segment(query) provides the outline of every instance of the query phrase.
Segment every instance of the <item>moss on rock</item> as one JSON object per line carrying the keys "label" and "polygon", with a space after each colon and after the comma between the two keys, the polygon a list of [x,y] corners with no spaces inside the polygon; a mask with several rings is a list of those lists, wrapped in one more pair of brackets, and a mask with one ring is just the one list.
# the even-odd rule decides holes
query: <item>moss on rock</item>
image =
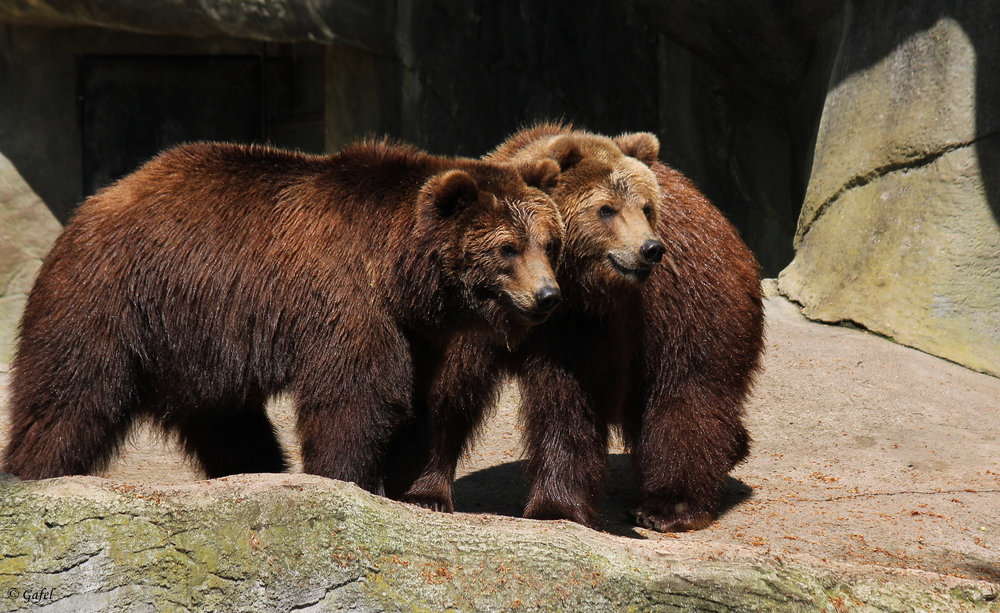
{"label": "moss on rock", "polygon": [[195,610],[234,611],[254,610],[489,611],[791,611],[814,610],[859,611],[903,610],[952,611],[960,605],[966,610],[997,611],[996,586],[939,576],[854,567],[838,568],[744,551],[704,551],[678,543],[676,548],[607,535],[564,522],[537,522],[492,516],[438,514],[376,497],[351,485],[307,475],[253,475],[175,486],[136,486],[90,477],[65,478],[38,482],[3,481],[0,509],[0,596],[0,608],[7,612],[40,605],[80,611]]}

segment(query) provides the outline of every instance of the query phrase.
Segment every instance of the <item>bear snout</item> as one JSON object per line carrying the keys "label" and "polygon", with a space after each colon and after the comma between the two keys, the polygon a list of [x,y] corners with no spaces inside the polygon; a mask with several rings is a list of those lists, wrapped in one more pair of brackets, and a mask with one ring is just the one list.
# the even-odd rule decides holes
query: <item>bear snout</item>
{"label": "bear snout", "polygon": [[535,294],[535,304],[536,310],[548,314],[552,312],[559,304],[562,298],[560,289],[555,284],[543,286]]}
{"label": "bear snout", "polygon": [[514,308],[514,312],[523,320],[530,325],[536,325],[544,322],[556,307],[561,303],[562,297],[561,290],[552,278],[542,280],[540,286],[532,291],[526,288],[526,292],[510,292],[508,296]]}
{"label": "bear snout", "polygon": [[658,264],[664,256],[666,250],[664,245],[660,240],[652,239],[644,242],[640,248],[640,253],[644,260],[650,265]]}

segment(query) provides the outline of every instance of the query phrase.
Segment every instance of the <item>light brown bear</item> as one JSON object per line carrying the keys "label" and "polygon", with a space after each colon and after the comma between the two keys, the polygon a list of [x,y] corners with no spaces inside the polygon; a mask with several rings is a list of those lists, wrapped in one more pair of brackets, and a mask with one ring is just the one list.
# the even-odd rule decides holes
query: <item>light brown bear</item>
{"label": "light brown bear", "polygon": [[165,430],[175,432],[208,476],[284,470],[286,463],[264,409],[267,396],[286,389],[295,395],[305,472],[356,482],[372,492],[382,492],[387,447],[399,423],[413,411],[415,381],[438,368],[451,337],[459,332],[501,347],[523,336],[529,326],[544,320],[560,299],[553,272],[561,248],[562,224],[553,202],[536,188],[558,171],[551,161],[513,166],[475,160],[431,156],[410,146],[366,141],[329,156],[313,156],[262,147],[204,143],[174,148],[83,203],[48,255],[26,303],[11,384],[12,431],[3,470],[30,479],[95,472],[113,456],[137,419],[150,417]]}
{"label": "light brown bear", "polygon": [[[454,463],[482,418],[475,401],[491,402],[496,393],[482,394],[489,372],[498,383],[505,369],[515,373],[520,386],[530,493],[524,516],[542,519],[568,519],[593,527],[597,522],[597,502],[606,478],[609,427],[618,427],[630,452],[640,500],[632,515],[640,525],[661,531],[700,529],[712,523],[728,471],[747,456],[750,440],[741,417],[763,350],[763,313],[758,264],[733,227],[684,176],[658,161],[659,143],[651,134],[629,134],[613,139],[557,125],[543,125],[517,133],[485,159],[518,163],[556,160],[562,171],[550,192],[560,209],[566,229],[563,258],[556,274],[565,302],[549,321],[532,331],[511,358],[466,338],[452,348],[458,362],[476,365],[439,384],[430,415],[439,425],[430,438],[433,448],[427,468],[410,489],[406,499],[434,508],[450,510]],[[475,371],[475,385],[468,384],[461,375]]]}

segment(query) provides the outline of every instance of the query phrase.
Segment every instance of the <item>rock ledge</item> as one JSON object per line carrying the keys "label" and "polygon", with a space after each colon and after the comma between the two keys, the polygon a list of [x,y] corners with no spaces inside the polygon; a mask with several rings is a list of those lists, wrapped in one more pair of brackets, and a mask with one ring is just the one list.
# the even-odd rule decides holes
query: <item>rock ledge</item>
{"label": "rock ledge", "polygon": [[487,515],[437,514],[373,496],[352,485],[311,476],[282,474],[241,476],[177,486],[133,485],[86,476],[36,482],[0,481],[0,610],[24,609],[90,611],[198,610],[531,611],[637,611],[681,609],[695,611],[1000,611],[1000,586],[922,572],[829,563],[805,556],[784,557],[745,548],[642,541],[609,535],[564,522],[537,522]]}

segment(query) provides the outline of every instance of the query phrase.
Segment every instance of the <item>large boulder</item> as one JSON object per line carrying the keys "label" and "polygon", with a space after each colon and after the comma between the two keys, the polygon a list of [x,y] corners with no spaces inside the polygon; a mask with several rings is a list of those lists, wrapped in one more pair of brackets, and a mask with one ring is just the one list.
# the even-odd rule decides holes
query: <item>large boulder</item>
{"label": "large boulder", "polygon": [[61,226],[54,216],[21,176],[10,161],[0,152],[0,370],[7,369],[13,358],[17,326],[29,291],[44,257],[61,230]]}
{"label": "large boulder", "polygon": [[997,175],[1000,170],[1000,109],[998,61],[1000,57],[1000,5],[989,0],[957,3],[944,1],[856,3],[851,5],[818,132],[810,179],[797,230],[795,258],[779,277],[781,291],[802,305],[806,316],[825,322],[853,322],[900,342],[994,375],[1000,375],[1000,188]]}

